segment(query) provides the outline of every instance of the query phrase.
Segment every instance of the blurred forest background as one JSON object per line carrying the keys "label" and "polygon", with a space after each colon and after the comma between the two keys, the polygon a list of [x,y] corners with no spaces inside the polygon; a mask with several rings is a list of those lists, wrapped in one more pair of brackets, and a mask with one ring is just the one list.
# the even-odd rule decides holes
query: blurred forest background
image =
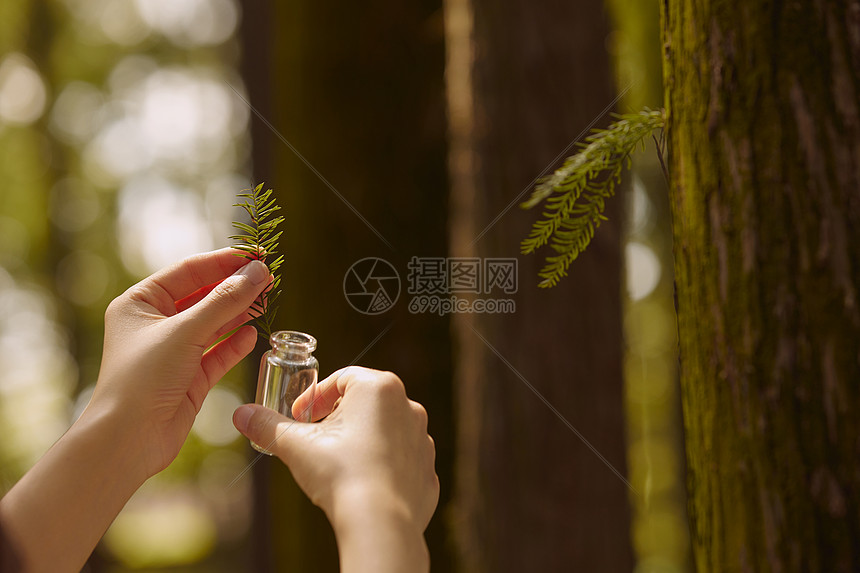
{"label": "blurred forest background", "polygon": [[[662,105],[658,1],[430,0],[348,3],[209,0],[6,0],[0,6],[0,463],[0,492],[7,490],[69,426],[86,404],[98,374],[105,309],[110,300],[139,279],[186,255],[227,245],[236,193],[262,180],[275,189],[285,213],[285,297],[278,325],[316,335],[322,375],[352,362],[397,372],[429,413],[443,495],[427,534],[435,571],[625,571],[674,573],[690,570],[672,291],[671,239],[666,188],[652,145],[635,157],[633,173],[592,245],[555,290],[537,289],[542,256],[519,256],[519,243],[540,213],[517,208],[538,177],[554,170],[591,126],[604,127],[616,113]],[[279,461],[265,458],[243,473],[256,456],[230,423],[233,408],[253,397],[258,355],[233,371],[210,393],[179,459],[140,490],[117,519],[87,565],[87,571],[336,571],[336,546],[325,517],[305,499]],[[379,316],[360,315],[344,300],[343,276],[352,263],[369,256],[387,259],[405,280],[411,257],[519,257],[517,312],[507,315],[410,314],[404,292],[395,308]]]}

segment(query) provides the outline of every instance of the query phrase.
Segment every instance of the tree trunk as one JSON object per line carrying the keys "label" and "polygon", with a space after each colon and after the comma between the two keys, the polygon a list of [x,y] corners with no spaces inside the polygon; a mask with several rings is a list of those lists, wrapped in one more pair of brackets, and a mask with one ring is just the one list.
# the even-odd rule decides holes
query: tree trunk
{"label": "tree trunk", "polygon": [[[440,0],[406,2],[384,0],[368,3],[329,3],[301,0],[274,4],[266,19],[246,28],[246,42],[252,42],[255,34],[270,38],[269,61],[253,61],[270,80],[264,89],[250,84],[251,102],[270,103],[266,118],[278,133],[259,123],[254,134],[255,176],[276,188],[286,219],[281,245],[286,258],[283,268],[284,293],[277,321],[278,328],[302,330],[317,337],[321,376],[353,363],[396,372],[405,382],[409,396],[427,406],[430,432],[437,445],[436,467],[442,484],[440,507],[426,533],[435,571],[451,570],[445,506],[450,496],[453,448],[449,322],[434,315],[413,315],[407,311],[406,284],[408,262],[412,256],[444,256],[447,250],[447,193],[443,71],[444,45]],[[294,485],[285,466],[276,460],[262,460],[270,464],[271,527],[264,540],[273,551],[274,571],[337,571],[337,552],[327,520]],[[391,263],[401,276],[401,295],[394,308],[372,317],[352,309],[344,295],[344,277],[352,264],[366,257],[380,257]],[[246,10],[260,10],[259,1],[248,1]],[[259,77],[248,68],[244,68],[250,82]],[[309,163],[302,162],[290,145]]]}
{"label": "tree trunk", "polygon": [[[267,182],[272,173],[274,147],[266,144],[272,136],[262,118],[272,117],[271,91],[271,70],[273,29],[271,29],[274,9],[272,0],[255,0],[243,3],[241,29],[242,53],[240,69],[250,100],[260,116],[252,113],[250,117],[252,178],[252,182]],[[260,573],[270,573],[274,570],[275,552],[270,536],[272,524],[271,484],[272,460],[260,459],[252,468],[252,503],[250,532],[247,540],[248,570]],[[255,396],[257,369],[250,367],[246,394],[249,398]],[[258,362],[265,349],[258,343],[256,352],[252,353],[252,363]]]}
{"label": "tree trunk", "polygon": [[687,437],[689,501],[696,564],[700,571],[860,571],[860,387],[858,283],[860,276],[860,6],[856,0],[821,2],[769,2],[665,0],[663,9],[667,106],[683,402]]}
{"label": "tree trunk", "polygon": [[[464,571],[631,571],[628,488],[548,406],[552,406],[623,475],[625,470],[624,428],[622,406],[619,213],[615,209],[587,253],[571,268],[571,276],[554,290],[541,290],[537,286],[541,257],[520,257],[517,294],[485,293],[480,297],[513,296],[517,311],[509,314],[459,314],[454,317],[458,360],[455,381],[459,410],[456,499],[456,533]],[[452,255],[460,257],[515,257],[536,213],[505,209],[530,183],[613,99],[614,91],[604,43],[608,26],[599,0],[562,3],[522,0],[499,3],[482,0],[446,0],[452,189],[451,218]]]}
{"label": "tree trunk", "polygon": [[[646,149],[633,155],[628,179],[631,183],[625,202],[627,209],[623,234],[628,297],[622,310],[624,320],[625,356],[624,362],[629,473],[631,484],[642,493],[632,500],[632,534],[638,570],[653,571],[655,562],[676,573],[685,573],[693,569],[686,504],[684,441],[678,365],[673,266],[671,213],[666,179],[653,143],[648,141]],[[662,51],[660,20],[660,0],[608,0],[614,26],[609,44],[619,79],[618,86],[630,89],[619,102],[621,109],[663,108]],[[659,260],[659,280],[649,295],[642,292],[641,255],[644,246]]]}

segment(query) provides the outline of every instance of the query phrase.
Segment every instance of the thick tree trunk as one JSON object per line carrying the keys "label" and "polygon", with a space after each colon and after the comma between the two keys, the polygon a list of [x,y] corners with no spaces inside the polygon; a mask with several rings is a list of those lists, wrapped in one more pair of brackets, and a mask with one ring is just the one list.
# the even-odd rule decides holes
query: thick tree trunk
{"label": "thick tree trunk", "polygon": [[696,561],[700,571],[860,571],[860,425],[860,312],[857,289],[860,284],[860,43],[860,4],[855,0],[820,2],[770,2],[666,0],[663,6],[666,82],[683,398],[686,427],[692,533]]}
{"label": "thick tree trunk", "polygon": [[[283,273],[284,292],[277,327],[302,330],[317,336],[322,376],[352,363],[396,372],[402,377],[410,397],[426,405],[429,415],[429,430],[437,445],[437,469],[442,485],[440,508],[426,532],[435,571],[451,570],[444,507],[450,495],[453,447],[449,321],[432,315],[413,315],[407,311],[407,264],[412,256],[444,256],[447,249],[446,223],[447,201],[443,68],[444,46],[440,0],[410,2],[332,3],[303,0],[272,4],[266,20],[249,24],[245,40],[253,45],[255,33],[271,40],[268,61],[253,61],[270,80],[262,86],[249,85],[253,103],[269,104],[266,119],[279,133],[260,123],[254,124],[255,176],[276,188],[286,219],[281,246],[286,256]],[[337,549],[324,515],[303,496],[280,461],[265,459],[270,468],[271,529],[263,533],[274,571],[337,571]],[[380,257],[390,262],[400,274],[402,293],[396,305],[386,313],[370,317],[351,308],[344,295],[344,277],[352,264],[366,257]],[[262,6],[257,0],[246,2],[246,10],[257,11]],[[259,76],[248,71],[246,77],[253,83]],[[306,165],[289,146],[302,155]]]}
{"label": "thick tree trunk", "polygon": [[[456,508],[457,534],[463,571],[631,571],[628,488],[528,386],[532,386],[622,474],[625,470],[624,426],[622,413],[619,215],[615,210],[589,250],[570,271],[572,276],[550,291],[536,288],[541,257],[520,257],[515,314],[460,314],[455,317],[458,362],[455,380],[459,411]],[[446,23],[449,44],[447,73],[451,127],[452,219],[452,255],[462,257],[515,257],[536,213],[505,209],[614,97],[610,69],[604,47],[607,25],[600,1],[588,0],[566,3],[526,0],[495,2],[483,0],[447,0]]]}

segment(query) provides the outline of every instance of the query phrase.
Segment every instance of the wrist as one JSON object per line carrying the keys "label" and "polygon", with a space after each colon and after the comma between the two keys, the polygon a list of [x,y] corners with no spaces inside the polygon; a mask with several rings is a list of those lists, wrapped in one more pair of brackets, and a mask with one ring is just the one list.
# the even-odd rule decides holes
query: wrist
{"label": "wrist", "polygon": [[146,479],[144,467],[136,453],[133,425],[101,407],[88,409],[30,470],[0,501],[0,520],[19,552],[26,571],[73,571],[82,569],[89,554],[132,494]]}
{"label": "wrist", "polygon": [[73,424],[67,435],[86,444],[86,449],[110,463],[115,469],[115,475],[122,476],[121,482],[134,492],[151,476],[145,464],[145,458],[142,454],[138,428],[128,416],[124,415],[120,408],[103,405],[96,407],[89,405]]}
{"label": "wrist", "polygon": [[364,571],[391,572],[407,572],[429,571],[429,553],[423,535],[423,527],[418,524],[407,502],[396,495],[394,489],[376,485],[352,484],[340,488],[333,500],[329,515],[337,539],[341,561],[341,572],[348,573]]}

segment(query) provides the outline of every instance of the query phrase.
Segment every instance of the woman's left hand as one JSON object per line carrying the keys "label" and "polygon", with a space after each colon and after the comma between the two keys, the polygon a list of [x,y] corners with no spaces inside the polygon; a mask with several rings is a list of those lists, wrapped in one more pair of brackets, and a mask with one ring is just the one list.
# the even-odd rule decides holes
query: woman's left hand
{"label": "woman's left hand", "polygon": [[164,469],[175,458],[186,438],[208,392],[220,378],[254,348],[257,335],[253,326],[243,326],[227,338],[216,343],[220,337],[239,327],[250,318],[250,306],[271,281],[271,275],[264,264],[239,257],[235,249],[223,249],[188,258],[151,276],[130,288],[111,303],[105,315],[105,343],[99,379],[91,402],[84,414],[110,412],[136,428],[138,453],[146,475],[150,476]]}

